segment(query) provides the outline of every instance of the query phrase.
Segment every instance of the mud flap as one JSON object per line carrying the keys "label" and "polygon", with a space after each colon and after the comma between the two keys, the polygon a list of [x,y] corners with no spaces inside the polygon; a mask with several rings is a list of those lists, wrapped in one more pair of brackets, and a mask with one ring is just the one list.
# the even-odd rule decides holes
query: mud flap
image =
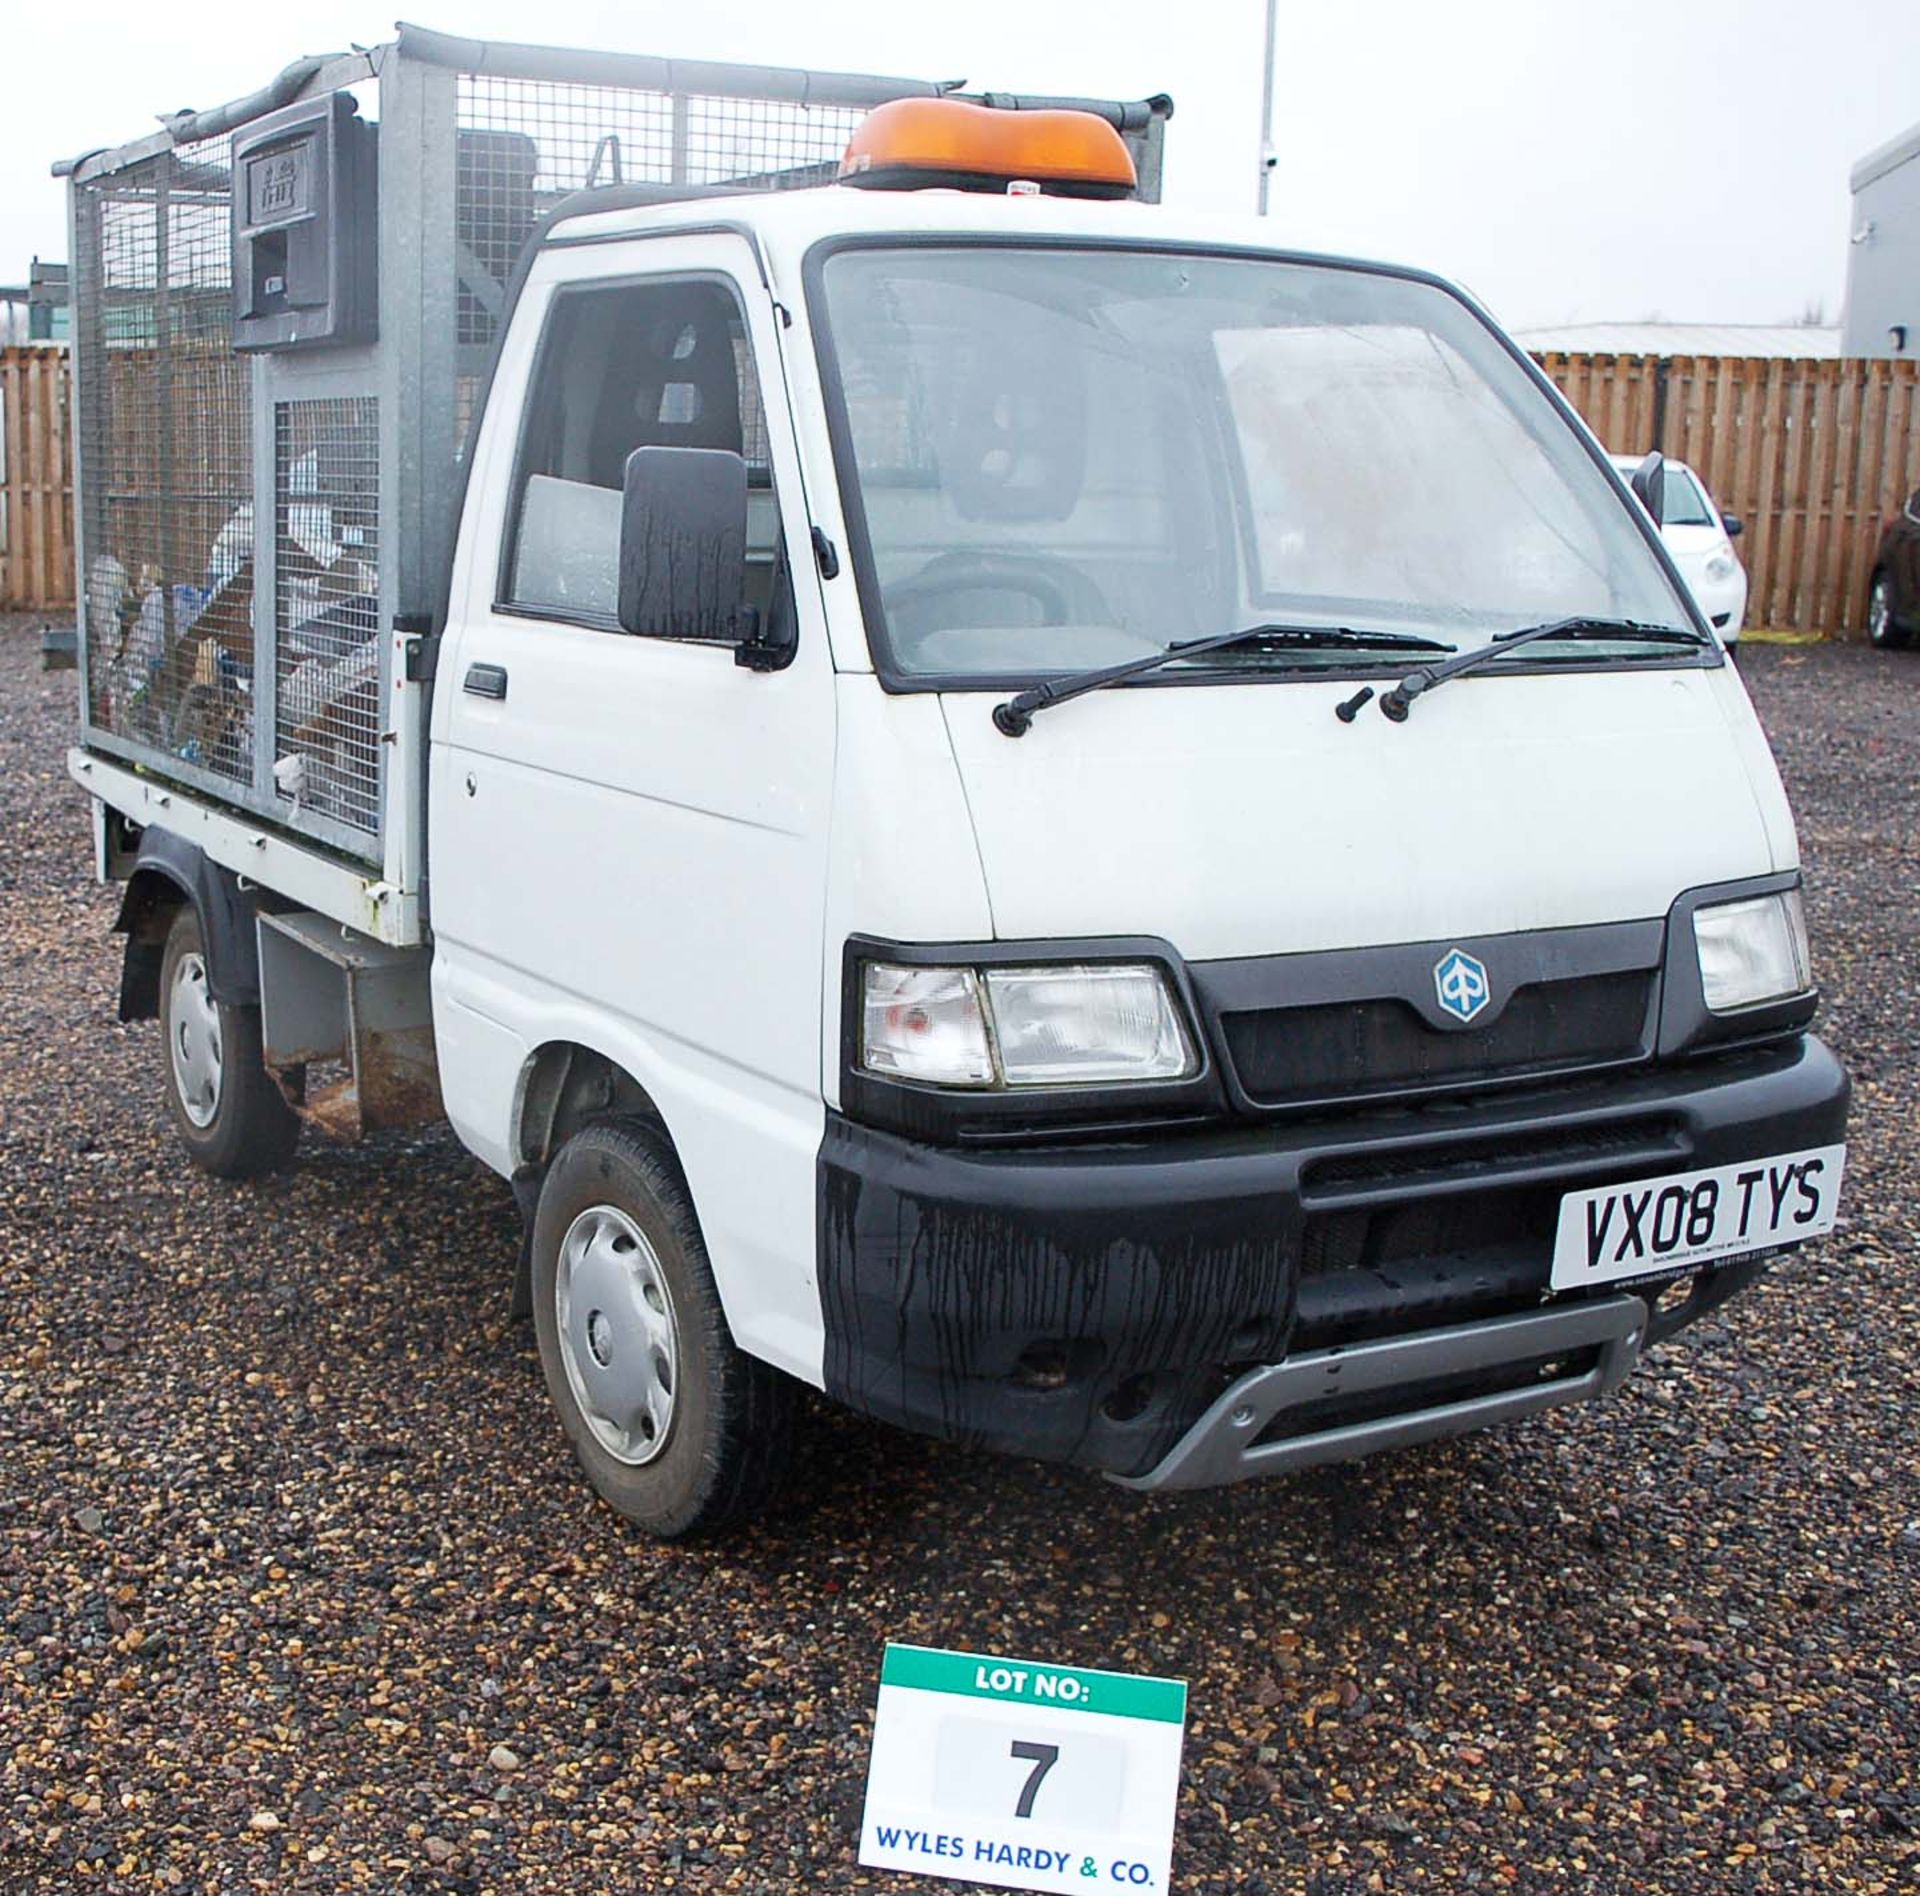
{"label": "mud flap", "polygon": [[512,1175],[511,1186],[521,1222],[521,1233],[509,1310],[509,1317],[516,1320],[530,1317],[533,1313],[532,1290],[532,1248],[535,1217],[544,1174],[544,1168],[524,1164]]}

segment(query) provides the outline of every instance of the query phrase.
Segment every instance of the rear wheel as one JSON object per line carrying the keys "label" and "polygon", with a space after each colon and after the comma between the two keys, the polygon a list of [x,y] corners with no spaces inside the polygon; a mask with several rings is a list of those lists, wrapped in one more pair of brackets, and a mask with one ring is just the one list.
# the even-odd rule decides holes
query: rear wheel
{"label": "rear wheel", "polygon": [[160,1023],[164,1041],[167,1107],[192,1161],[211,1174],[227,1178],[251,1177],[284,1166],[297,1144],[301,1122],[263,1065],[259,1008],[219,1001],[212,992],[205,945],[198,913],[189,902],[176,911],[167,937],[160,976]]}
{"label": "rear wheel", "polygon": [[689,1194],[662,1136],[637,1122],[607,1121],[584,1128],[563,1147],[542,1184],[532,1239],[535,1326],[545,1381],[578,1458],[594,1489],[622,1516],[662,1539],[706,1533],[756,1512],[774,1492],[787,1461],[793,1432],[793,1387],[781,1374],[737,1349],[728,1330]]}
{"label": "rear wheel", "polygon": [[1874,575],[1870,589],[1867,628],[1869,642],[1877,648],[1888,649],[1904,648],[1909,642],[1909,633],[1898,625],[1895,618],[1892,584],[1887,574],[1881,572]]}

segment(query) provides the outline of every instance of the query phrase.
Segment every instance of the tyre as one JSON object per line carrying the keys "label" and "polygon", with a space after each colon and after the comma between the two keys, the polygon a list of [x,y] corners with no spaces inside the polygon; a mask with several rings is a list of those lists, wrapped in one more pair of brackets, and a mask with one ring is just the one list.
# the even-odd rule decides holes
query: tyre
{"label": "tyre", "polygon": [[1897,623],[1894,611],[1893,591],[1890,579],[1884,572],[1876,572],[1870,588],[1867,628],[1869,641],[1876,649],[1903,649],[1909,642],[1910,634]]}
{"label": "tyre", "polygon": [[209,1173],[224,1178],[252,1177],[280,1168],[292,1157],[302,1123],[263,1064],[259,1008],[220,1002],[212,994],[199,914],[190,902],[177,909],[167,937],[160,977],[160,1021],[165,1047],[166,1098],[170,1115],[192,1161]]}
{"label": "tyre", "polygon": [[595,1491],[626,1519],[662,1540],[694,1537],[751,1516],[771,1497],[788,1462],[794,1427],[794,1389],[785,1376],[737,1349],[727,1326],[689,1193],[663,1135],[633,1121],[609,1120],[587,1126],[565,1144],[543,1181],[534,1223],[532,1272],[535,1326],[544,1378],[577,1457]]}

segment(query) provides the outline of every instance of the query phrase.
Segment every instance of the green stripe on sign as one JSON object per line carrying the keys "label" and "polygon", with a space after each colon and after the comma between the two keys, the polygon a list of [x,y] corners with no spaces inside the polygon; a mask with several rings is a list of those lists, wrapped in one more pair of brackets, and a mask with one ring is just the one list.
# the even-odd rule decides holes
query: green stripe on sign
{"label": "green stripe on sign", "polygon": [[1187,1690],[1183,1681],[1049,1665],[1031,1661],[890,1644],[885,1649],[881,1684],[1053,1709],[1066,1709],[1179,1724],[1184,1724]]}

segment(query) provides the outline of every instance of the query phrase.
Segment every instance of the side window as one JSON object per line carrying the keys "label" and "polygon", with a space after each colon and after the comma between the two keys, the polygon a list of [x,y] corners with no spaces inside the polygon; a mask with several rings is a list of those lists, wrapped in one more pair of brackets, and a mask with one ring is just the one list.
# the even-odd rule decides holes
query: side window
{"label": "side window", "polygon": [[508,523],[500,602],[537,614],[617,631],[618,558],[624,472],[628,456],[643,445],[718,448],[741,454],[748,466],[747,604],[778,626],[791,620],[792,597],[773,485],[766,423],[742,309],[731,287],[715,280],[684,278],[559,292],[550,311],[524,423]]}

